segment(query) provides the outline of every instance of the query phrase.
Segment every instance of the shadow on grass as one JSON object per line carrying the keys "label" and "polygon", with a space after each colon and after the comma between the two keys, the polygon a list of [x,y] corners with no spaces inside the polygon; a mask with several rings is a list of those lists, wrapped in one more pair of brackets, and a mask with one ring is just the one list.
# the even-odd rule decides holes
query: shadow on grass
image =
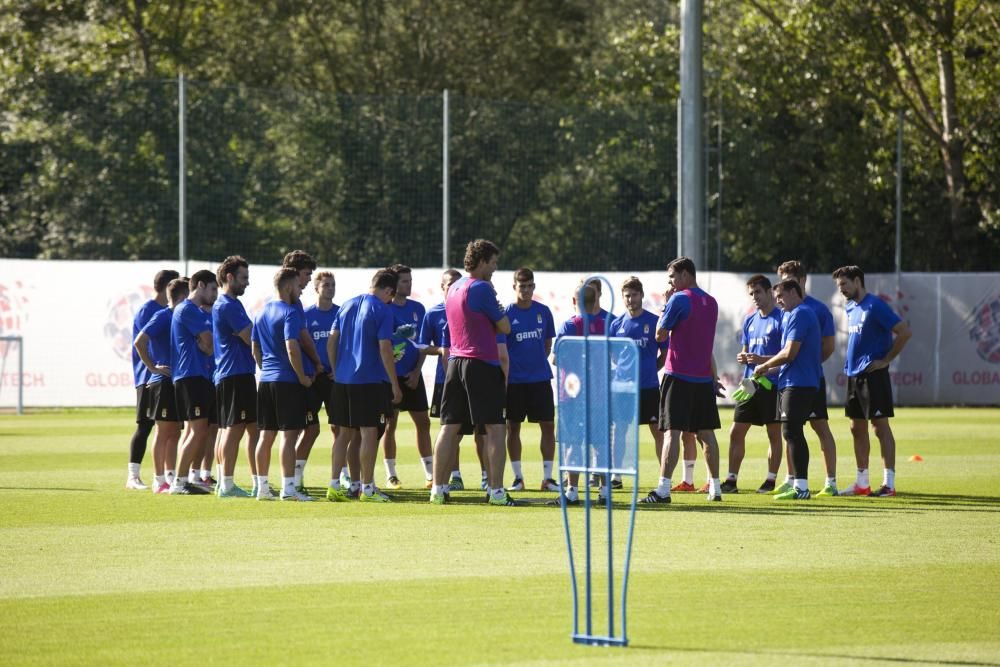
{"label": "shadow on grass", "polygon": [[773,656],[777,658],[808,658],[831,659],[860,662],[881,662],[893,664],[932,664],[977,667],[1000,667],[1000,663],[987,661],[965,660],[938,660],[926,658],[914,658],[891,656],[853,655],[846,654],[793,652],[760,650],[756,651],[734,651],[673,647],[630,643],[628,648],[640,651],[667,651],[692,654],[705,653],[727,653],[735,657],[751,655],[758,656]]}
{"label": "shadow on grass", "polygon": [[15,491],[46,491],[69,492],[95,492],[97,489],[87,488],[74,488],[52,487],[37,486],[29,487],[20,487],[0,486],[0,491],[4,491],[8,490]]}

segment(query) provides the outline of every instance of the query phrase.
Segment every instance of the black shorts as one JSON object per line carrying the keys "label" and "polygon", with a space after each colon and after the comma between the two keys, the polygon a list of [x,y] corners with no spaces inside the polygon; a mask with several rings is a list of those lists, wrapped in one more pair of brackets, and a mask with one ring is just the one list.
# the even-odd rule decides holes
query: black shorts
{"label": "black shorts", "polygon": [[391,385],[384,383],[350,384],[333,383],[333,424],[342,427],[355,429],[369,427],[385,428],[388,413],[391,409],[392,392]]}
{"label": "black shorts", "polygon": [[868,373],[864,372],[854,377],[848,377],[847,396],[845,407],[845,413],[848,418],[869,420],[894,416],[892,386],[888,368],[884,368]]}
{"label": "black shorts", "polygon": [[224,428],[243,423],[255,423],[257,419],[257,388],[255,376],[251,374],[241,374],[223,378],[215,388],[219,427]]}
{"label": "black shorts", "polygon": [[[444,383],[435,383],[430,408],[430,416],[433,418],[440,418],[441,399],[443,395]],[[460,435],[474,435],[475,427],[470,423],[465,423],[461,425]],[[484,429],[480,431],[485,432]]]}
{"label": "black shorts", "polygon": [[778,422],[777,404],[778,400],[778,391],[772,384],[772,389],[766,389],[762,386],[758,385],[756,392],[750,399],[742,403],[737,403],[734,410],[733,422],[760,426]]}
{"label": "black shorts", "polygon": [[507,421],[522,423],[526,417],[529,422],[537,423],[542,422],[553,422],[555,413],[552,387],[550,381],[542,381],[531,383],[515,383],[507,386],[506,407]]}
{"label": "black shorts", "polygon": [[306,425],[306,388],[297,382],[261,382],[258,387],[257,396],[257,423],[260,430],[265,431],[291,431],[303,429]]}
{"label": "black shorts", "polygon": [[449,360],[441,403],[441,424],[462,424],[471,423],[475,425],[504,424],[506,417],[506,391],[504,374],[499,365],[494,365],[479,359],[467,358],[453,358]]}
{"label": "black shorts", "polygon": [[152,407],[150,398],[151,390],[147,385],[141,385],[136,387],[136,413],[135,424],[142,424],[152,422]]}
{"label": "black shorts", "polygon": [[308,426],[319,422],[320,410],[325,406],[328,419],[328,423],[332,423],[332,387],[333,383],[327,374],[322,373],[315,377],[311,386],[306,389],[306,422]]}
{"label": "black shorts", "polygon": [[691,382],[666,374],[661,381],[659,395],[659,427],[660,431],[677,430],[688,432],[717,429],[721,427],[713,382]]}
{"label": "black shorts", "polygon": [[825,377],[821,377],[819,390],[815,393],[814,401],[809,413],[808,420],[827,420],[828,416]]}
{"label": "black shorts", "polygon": [[777,421],[784,423],[791,423],[804,424],[808,419],[815,400],[816,388],[808,387],[787,387],[778,391]]}
{"label": "black shorts", "polygon": [[428,403],[425,385],[422,375],[419,380],[416,388],[410,389],[400,377],[400,386],[402,397],[400,403],[392,407],[399,412],[422,412],[428,410]]}
{"label": "black shorts", "polygon": [[174,386],[168,378],[154,384],[147,386],[149,395],[150,411],[150,416],[154,421],[175,422],[183,421],[179,416],[176,401]]}
{"label": "black shorts", "polygon": [[215,389],[210,380],[200,376],[192,376],[175,381],[174,385],[178,414],[181,420],[186,421],[201,419],[208,419],[210,423],[216,423],[217,419],[215,403]]}
{"label": "black shorts", "polygon": [[639,403],[639,424],[645,424],[649,423],[654,424],[658,423],[659,414],[659,388],[640,388]]}

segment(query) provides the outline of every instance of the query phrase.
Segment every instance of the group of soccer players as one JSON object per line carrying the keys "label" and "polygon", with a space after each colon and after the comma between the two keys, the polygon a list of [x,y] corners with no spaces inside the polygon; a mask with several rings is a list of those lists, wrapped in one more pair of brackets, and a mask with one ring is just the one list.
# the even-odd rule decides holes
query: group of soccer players
{"label": "group of soccer players", "polygon": [[[333,437],[331,473],[325,496],[330,501],[390,502],[391,498],[375,484],[375,467],[381,441],[387,490],[403,488],[396,470],[396,428],[402,411],[410,414],[431,503],[447,503],[452,491],[465,489],[459,466],[459,441],[473,434],[488,504],[514,506],[510,492],[526,489],[520,427],[525,419],[540,424],[541,491],[562,491],[558,503],[579,503],[579,474],[554,471],[555,413],[550,362],[554,339],[585,333],[632,338],[639,348],[639,420],[649,426],[660,462],[660,480],[643,502],[670,503],[671,492],[694,491],[693,474],[697,443],[701,443],[710,476],[703,490],[713,502],[738,491],[737,481],[750,425],[765,425],[770,443],[767,478],[758,490],[781,500],[807,500],[809,453],[803,428],[808,420],[819,438],[826,466],[826,481],[819,495],[894,495],[894,442],[888,420],[894,412],[887,366],[910,338],[909,328],[882,301],[865,291],[863,271],[852,265],[837,270],[833,276],[848,304],[847,405],[859,473],[854,485],[837,490],[835,445],[828,422],[822,363],[833,352],[834,330],[829,308],[804,293],[806,274],[799,261],[781,264],[775,287],[763,274],[751,277],[746,286],[755,310],[746,318],[738,361],[746,367],[730,436],[728,477],[720,481],[717,395],[721,395],[713,352],[718,309],[715,299],[697,286],[694,262],[682,256],[668,265],[669,297],[660,317],[643,309],[644,286],[633,276],[620,285],[626,312],[615,319],[600,307],[601,281],[582,284],[574,297],[575,315],[556,328],[550,309],[534,299],[534,273],[525,267],[514,272],[512,303],[503,309],[491,280],[501,252],[492,242],[480,239],[467,244],[463,273],[447,269],[440,280],[444,301],[428,310],[410,297],[413,271],[400,263],[375,272],[368,291],[336,306],[334,274],[316,272],[316,262],[304,251],[289,252],[273,279],[274,295],[252,322],[240,300],[249,283],[249,264],[239,256],[226,257],[215,273],[200,270],[187,279],[165,269],[154,277],[155,296],[137,311],[133,326],[137,429],[132,438],[127,489],[146,490],[138,472],[153,426],[154,493],[310,501],[302,476],[311,451],[320,434],[320,410],[325,406]],[[880,442],[885,473],[882,487],[872,491],[868,477],[869,421]],[[253,487],[248,491],[233,483],[239,445],[244,438]],[[621,478],[598,476],[588,482],[599,487],[598,502],[606,504]],[[428,355],[436,358],[435,384],[429,404],[421,370]],[[280,489],[275,493],[268,479],[274,441],[279,441]],[[312,282],[318,302],[306,310],[300,296]],[[683,451],[684,481],[672,486],[671,477]],[[776,484],[782,456],[787,448],[787,475],[782,485]],[[441,420],[436,443],[431,441],[431,416]],[[504,485],[508,453],[513,481]]]}

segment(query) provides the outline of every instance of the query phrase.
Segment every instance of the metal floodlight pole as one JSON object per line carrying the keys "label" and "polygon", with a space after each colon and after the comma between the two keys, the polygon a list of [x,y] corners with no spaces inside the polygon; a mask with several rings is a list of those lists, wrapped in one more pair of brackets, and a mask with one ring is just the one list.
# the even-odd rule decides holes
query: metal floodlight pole
{"label": "metal floodlight pole", "polygon": [[681,248],[682,254],[691,258],[697,267],[705,267],[704,197],[703,109],[702,26],[703,0],[681,0],[680,79],[681,98],[680,102],[681,112],[678,120],[680,129],[680,152],[678,166],[680,187],[679,198],[679,212]]}
{"label": "metal floodlight pole", "polygon": [[450,266],[449,261],[449,237],[450,233],[449,206],[449,163],[450,159],[449,152],[449,136],[450,132],[449,115],[449,89],[443,89],[443,117],[442,150],[443,159],[442,168],[442,268],[447,270]]}
{"label": "metal floodlight pole", "polygon": [[186,91],[184,74],[180,73],[178,77],[178,193],[178,216],[179,232],[178,236],[179,250],[179,261],[182,267],[182,275],[188,275],[188,266],[186,228],[186,166],[185,162],[186,142]]}
{"label": "metal floodlight pole", "polygon": [[897,278],[897,289],[901,268],[902,255],[901,251],[902,237],[902,210],[903,150],[904,109],[899,109],[897,113],[897,143],[896,188],[895,233],[895,270]]}

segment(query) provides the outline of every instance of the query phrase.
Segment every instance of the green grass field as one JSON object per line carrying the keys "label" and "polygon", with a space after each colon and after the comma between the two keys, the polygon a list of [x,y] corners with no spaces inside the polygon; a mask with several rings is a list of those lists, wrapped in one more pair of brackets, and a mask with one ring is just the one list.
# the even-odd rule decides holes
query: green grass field
{"label": "green grass field", "polygon": [[[427,504],[411,431],[401,429],[400,476],[409,486],[394,505],[262,503],[206,497],[168,497],[123,490],[130,425],[129,411],[75,411],[0,417],[0,652],[3,664],[434,664],[817,664],[840,663],[1000,665],[1000,409],[900,409],[893,423],[899,444],[896,499],[832,498],[788,505],[746,492],[709,505],[702,495],[675,495],[674,505],[638,511],[628,612],[631,647],[624,649],[572,645],[568,571],[560,511],[536,504],[553,495],[527,491],[517,497],[537,501],[524,508],[491,508],[478,503],[479,491],[456,493],[458,502],[444,508]],[[761,429],[752,430],[740,485],[751,490],[763,479],[765,446]],[[834,418],[842,487],[852,481],[854,466],[846,420]],[[321,443],[306,470],[307,483],[318,494],[329,475],[329,442]],[[647,433],[641,443],[643,491],[657,475]],[[525,474],[533,489],[541,477],[537,445],[526,444]],[[463,457],[467,483],[478,481],[478,467],[468,449]],[[813,436],[812,486],[821,482],[822,462]],[[525,427],[526,443],[535,442],[535,427]],[[248,481],[242,459],[236,481]],[[881,463],[875,463],[872,482],[880,480]],[[152,482],[149,456],[142,475]],[[923,463],[907,462],[912,453],[924,456]]]}

